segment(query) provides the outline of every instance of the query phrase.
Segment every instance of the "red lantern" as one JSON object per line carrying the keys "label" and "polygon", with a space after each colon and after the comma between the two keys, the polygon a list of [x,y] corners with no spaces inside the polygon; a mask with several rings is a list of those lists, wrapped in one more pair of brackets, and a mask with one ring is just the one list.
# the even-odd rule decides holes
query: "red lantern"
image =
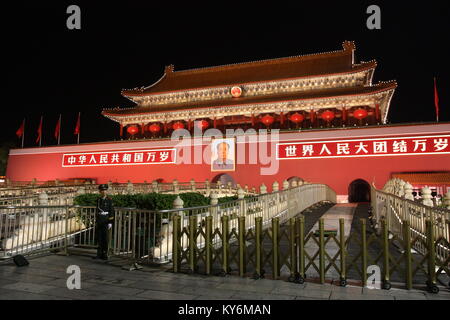
{"label": "red lantern", "polygon": [[322,119],[328,122],[329,122],[333,120],[335,116],[334,112],[328,110],[324,112],[321,115]]}
{"label": "red lantern", "polygon": [[130,126],[127,128],[127,132],[131,135],[133,136],[134,135],[139,132],[139,130],[137,126]]}
{"label": "red lantern", "polygon": [[274,121],[274,118],[270,115],[265,115],[265,116],[261,118],[261,122],[265,124],[266,126],[270,126]]}
{"label": "red lantern", "polygon": [[358,109],[353,112],[353,115],[356,119],[361,120],[367,117],[368,114],[366,110],[364,109]]}
{"label": "red lantern", "polygon": [[184,129],[184,124],[181,122],[177,122],[173,124],[172,127],[174,130],[180,129]]}
{"label": "red lantern", "polygon": [[303,115],[298,113],[295,113],[291,115],[289,119],[291,119],[289,120],[295,123],[300,123],[304,120],[304,116]]}
{"label": "red lantern", "polygon": [[151,124],[148,128],[149,131],[153,133],[158,133],[161,129],[160,125],[155,123],[153,124]]}
{"label": "red lantern", "polygon": [[197,122],[197,127],[203,130],[204,129],[208,128],[209,126],[209,125],[208,121],[204,120],[200,120],[202,121]]}

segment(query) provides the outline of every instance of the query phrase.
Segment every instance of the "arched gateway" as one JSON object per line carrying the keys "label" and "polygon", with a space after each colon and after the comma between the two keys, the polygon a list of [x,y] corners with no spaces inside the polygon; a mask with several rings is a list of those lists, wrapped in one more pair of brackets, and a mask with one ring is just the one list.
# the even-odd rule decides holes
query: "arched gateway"
{"label": "arched gateway", "polygon": [[362,179],[358,179],[351,182],[348,189],[348,198],[349,202],[369,202],[370,200],[370,187],[369,183]]}
{"label": "arched gateway", "polygon": [[228,185],[228,184],[230,181],[233,187],[237,186],[236,185],[236,182],[233,177],[228,174],[224,174],[226,173],[222,174],[219,174],[215,176],[212,180],[212,183],[218,183],[216,182],[220,181],[221,185]]}

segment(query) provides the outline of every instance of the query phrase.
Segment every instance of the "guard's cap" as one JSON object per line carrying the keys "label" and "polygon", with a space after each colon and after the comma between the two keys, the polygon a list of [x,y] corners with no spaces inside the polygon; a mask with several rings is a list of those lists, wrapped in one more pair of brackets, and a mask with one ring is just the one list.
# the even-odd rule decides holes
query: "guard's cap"
{"label": "guard's cap", "polygon": [[99,184],[99,189],[100,191],[104,190],[108,190],[108,185],[106,184],[101,184],[100,186]]}

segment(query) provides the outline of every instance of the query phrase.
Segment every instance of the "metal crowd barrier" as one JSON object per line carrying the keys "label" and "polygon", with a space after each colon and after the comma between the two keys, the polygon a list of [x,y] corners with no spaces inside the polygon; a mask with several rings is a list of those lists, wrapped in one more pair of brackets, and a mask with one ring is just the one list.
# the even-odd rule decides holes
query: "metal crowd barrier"
{"label": "metal crowd barrier", "polygon": [[[310,205],[323,200],[336,201],[336,194],[325,185],[308,184],[298,187],[214,205],[200,207],[153,211],[129,208],[116,208],[114,225],[110,232],[110,251],[111,255],[141,262],[149,262],[164,263],[172,260],[173,238],[172,234],[175,216],[181,218],[181,227],[185,230],[193,216],[205,225],[205,218],[211,216],[215,227],[221,228],[222,217],[226,216],[230,218],[232,228],[238,226],[238,217],[245,216],[250,223],[255,217],[262,217],[265,225],[270,224],[270,218],[279,217],[284,220],[288,219]],[[96,247],[95,207],[67,206],[0,206],[0,258],[10,258],[16,254],[32,254],[37,252],[60,249],[67,250],[69,246]],[[187,237],[183,237],[181,246],[185,247],[187,243]]]}

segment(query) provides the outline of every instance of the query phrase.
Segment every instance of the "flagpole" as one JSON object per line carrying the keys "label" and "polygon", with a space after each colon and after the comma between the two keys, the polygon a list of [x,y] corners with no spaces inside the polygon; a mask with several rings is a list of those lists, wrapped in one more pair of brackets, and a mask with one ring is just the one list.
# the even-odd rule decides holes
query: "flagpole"
{"label": "flagpole", "polygon": [[61,124],[62,124],[61,121],[61,113],[59,119],[58,135],[58,145],[60,145],[60,140]]}
{"label": "flagpole", "polygon": [[438,95],[437,90],[436,77],[434,77],[434,87],[435,101],[436,117],[436,122],[439,122],[439,108],[437,100],[436,102]]}
{"label": "flagpole", "polygon": [[80,125],[78,129],[77,144],[79,144],[80,140],[80,133],[81,129],[80,131],[81,124],[81,120],[80,116],[81,112],[79,112],[78,120],[79,120]]}
{"label": "flagpole", "polygon": [[40,127],[40,135],[39,144],[40,148],[42,144],[42,135],[43,137],[42,132],[42,130],[43,116],[41,116]]}
{"label": "flagpole", "polygon": [[24,148],[24,140],[25,128],[25,124],[26,118],[24,118],[23,122],[23,126],[22,141],[22,148]]}

